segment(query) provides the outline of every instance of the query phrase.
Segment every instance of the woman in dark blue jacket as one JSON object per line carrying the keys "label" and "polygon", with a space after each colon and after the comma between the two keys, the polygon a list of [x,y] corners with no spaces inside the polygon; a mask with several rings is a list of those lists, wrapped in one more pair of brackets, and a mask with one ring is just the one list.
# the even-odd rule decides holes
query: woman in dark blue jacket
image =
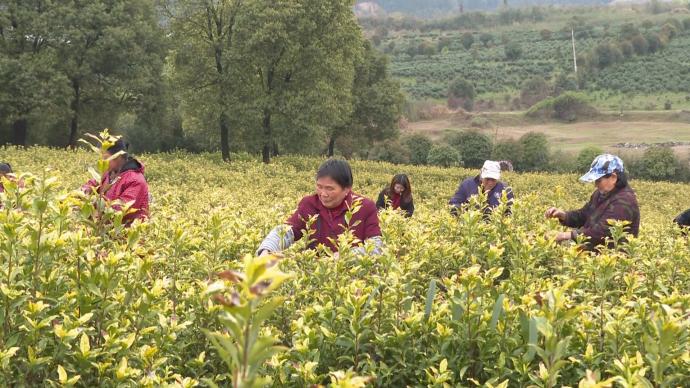
{"label": "woman in dark blue jacket", "polygon": [[451,206],[451,213],[457,215],[458,209],[464,204],[469,203],[471,197],[479,194],[480,189],[486,194],[486,203],[483,210],[486,214],[490,214],[499,204],[505,190],[508,202],[508,206],[512,205],[513,197],[512,190],[500,181],[501,173],[501,167],[499,162],[486,160],[478,176],[466,179],[461,183],[456,192],[449,202]]}

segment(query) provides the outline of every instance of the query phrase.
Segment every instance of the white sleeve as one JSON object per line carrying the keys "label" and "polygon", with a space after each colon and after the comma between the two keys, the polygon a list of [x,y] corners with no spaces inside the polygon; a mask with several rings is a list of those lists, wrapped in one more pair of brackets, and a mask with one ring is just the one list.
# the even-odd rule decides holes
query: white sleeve
{"label": "white sleeve", "polygon": [[[383,241],[381,236],[375,236],[366,240],[365,242],[369,242],[373,244],[374,248],[370,254],[373,255],[379,255],[382,253],[383,245]],[[364,246],[360,246],[353,248],[353,252],[363,255],[367,253]]]}
{"label": "white sleeve", "polygon": [[262,251],[273,252],[279,252],[290,247],[295,241],[293,232],[291,226],[283,224],[285,225],[279,225],[272,229],[262,242],[256,252],[256,256],[260,255]]}

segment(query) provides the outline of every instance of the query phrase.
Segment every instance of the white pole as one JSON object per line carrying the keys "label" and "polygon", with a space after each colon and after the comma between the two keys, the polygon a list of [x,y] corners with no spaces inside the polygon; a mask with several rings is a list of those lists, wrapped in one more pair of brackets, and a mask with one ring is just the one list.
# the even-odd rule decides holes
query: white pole
{"label": "white pole", "polygon": [[571,29],[572,46],[573,52],[573,58],[574,72],[577,73],[577,66],[576,53],[575,46],[574,33],[574,29]]}

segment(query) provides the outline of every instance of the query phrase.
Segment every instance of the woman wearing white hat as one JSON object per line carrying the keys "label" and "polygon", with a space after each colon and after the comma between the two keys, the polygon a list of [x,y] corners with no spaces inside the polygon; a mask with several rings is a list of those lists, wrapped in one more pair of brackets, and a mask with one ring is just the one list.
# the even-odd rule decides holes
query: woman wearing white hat
{"label": "woman wearing white hat", "polygon": [[508,206],[512,205],[513,197],[512,190],[500,181],[501,173],[501,167],[499,162],[487,160],[484,163],[479,175],[462,181],[453,197],[449,201],[451,208],[451,213],[457,215],[458,209],[464,204],[469,203],[471,197],[479,194],[480,190],[486,194],[487,200],[486,206],[484,206],[484,210],[485,214],[490,214],[499,204],[504,192],[508,201]]}

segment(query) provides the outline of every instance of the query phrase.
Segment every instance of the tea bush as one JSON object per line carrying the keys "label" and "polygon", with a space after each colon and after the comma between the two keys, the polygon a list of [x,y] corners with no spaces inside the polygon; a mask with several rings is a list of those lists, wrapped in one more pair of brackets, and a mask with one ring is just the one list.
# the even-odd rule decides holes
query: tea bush
{"label": "tea bush", "polygon": [[[279,262],[252,261],[253,252],[264,235],[293,211],[300,197],[311,192],[319,159],[283,155],[267,166],[247,157],[220,164],[218,155],[178,153],[141,155],[153,197],[150,222],[122,228],[120,214],[77,192],[95,161],[91,153],[35,148],[23,150],[1,148],[2,159],[11,162],[23,180],[23,188],[6,182],[0,213],[0,386],[193,386],[205,384],[227,386],[302,386],[319,385],[346,386],[577,386],[686,386],[690,378],[690,248],[688,239],[669,221],[688,205],[685,185],[632,180],[642,211],[641,237],[595,256],[544,238],[559,225],[542,217],[547,206],[581,207],[594,187],[577,182],[577,175],[504,173],[517,196],[512,218],[492,217],[487,223],[476,210],[452,218],[445,204],[461,179],[476,174],[476,170],[391,165],[383,162],[352,162],[357,192],[373,198],[401,168],[413,179],[416,213],[410,220],[390,210],[380,214],[385,248],[383,255],[360,257],[348,248],[348,235],[338,241],[341,251],[337,259],[329,252],[304,250],[305,242],[297,242]],[[284,284],[272,290],[265,280],[270,273]],[[621,239],[621,225],[614,227],[615,240]]]}

